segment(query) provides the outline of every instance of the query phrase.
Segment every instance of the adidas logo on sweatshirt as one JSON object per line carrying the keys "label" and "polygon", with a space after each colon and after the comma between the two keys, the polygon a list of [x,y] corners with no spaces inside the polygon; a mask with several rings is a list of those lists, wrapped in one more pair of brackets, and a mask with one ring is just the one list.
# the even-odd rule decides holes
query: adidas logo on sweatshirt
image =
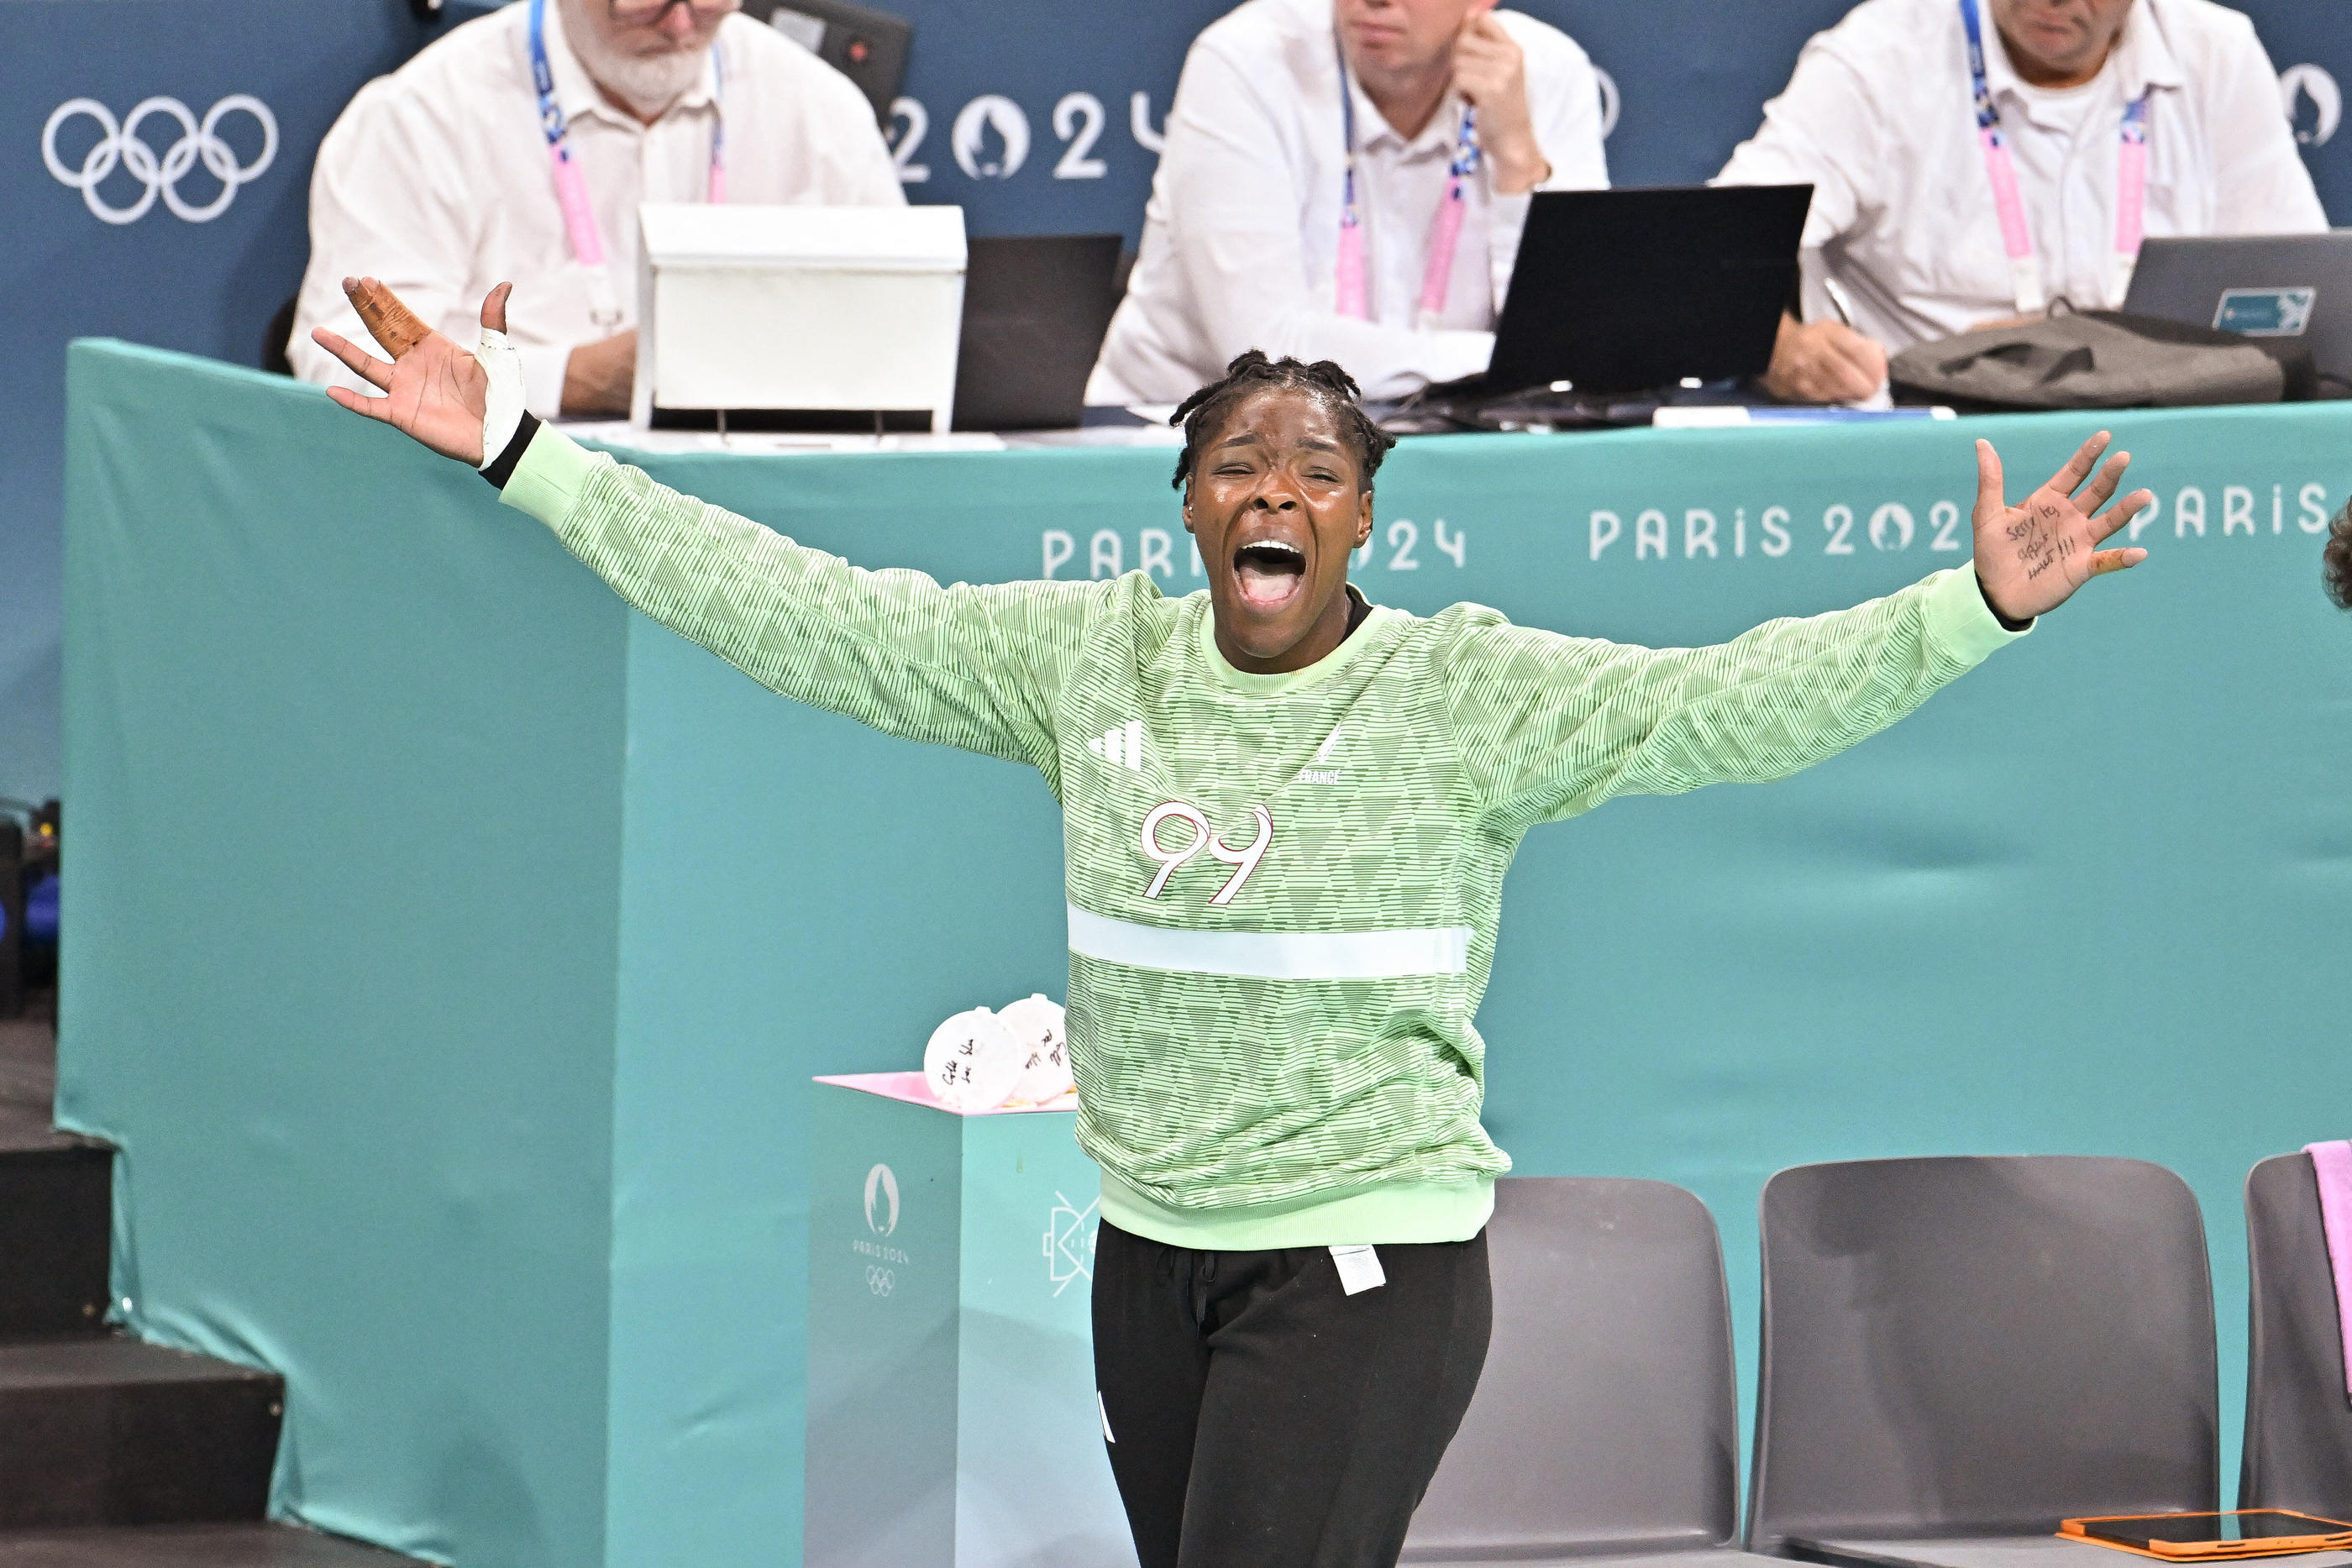
{"label": "adidas logo on sweatshirt", "polygon": [[1123,725],[1111,727],[1099,736],[1088,737],[1086,743],[1087,749],[1111,765],[1140,772],[1143,767],[1144,727],[1140,719],[1130,719]]}

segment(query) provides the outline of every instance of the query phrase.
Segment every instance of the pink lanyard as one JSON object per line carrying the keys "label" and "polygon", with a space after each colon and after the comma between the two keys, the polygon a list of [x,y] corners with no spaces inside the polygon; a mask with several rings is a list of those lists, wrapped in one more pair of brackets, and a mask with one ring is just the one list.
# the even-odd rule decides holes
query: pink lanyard
{"label": "pink lanyard", "polygon": [[[2011,274],[2013,297],[2019,315],[2036,315],[2047,309],[2047,297],[2013,162],[1989,85],[1977,0],[1958,0],[1966,34],[1979,139],[1990,182]],[[2116,225],[2110,283],[2113,305],[2119,308],[2127,290],[2143,237],[2147,149],[2147,91],[2126,107],[2121,125],[2116,188]]]}
{"label": "pink lanyard", "polygon": [[[556,99],[551,64],[544,42],[545,0],[531,0],[529,25],[530,57],[541,123],[549,149],[554,185],[572,255],[588,275],[592,322],[607,330],[617,326],[622,318],[617,294],[607,266],[583,168],[568,148],[568,122]],[[723,204],[726,199],[723,114],[714,121],[707,197],[710,204]],[[723,91],[723,69],[715,42],[710,54],[716,88]]]}
{"label": "pink lanyard", "polygon": [[[1467,201],[1466,182],[1480,162],[1474,107],[1465,105],[1449,172],[1448,183],[1433,225],[1415,324],[1421,329],[1436,328],[1446,302]],[[1370,319],[1365,235],[1358,203],[1351,79],[1335,36],[1346,159],[1335,277],[1335,307],[1338,314],[1356,319]]]}

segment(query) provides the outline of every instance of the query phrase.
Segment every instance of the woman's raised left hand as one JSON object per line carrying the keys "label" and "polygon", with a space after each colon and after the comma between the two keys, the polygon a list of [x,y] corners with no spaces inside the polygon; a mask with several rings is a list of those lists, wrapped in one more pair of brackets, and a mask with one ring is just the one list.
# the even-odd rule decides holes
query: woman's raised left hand
{"label": "woman's raised left hand", "polygon": [[2052,478],[2014,507],[2004,500],[2002,465],[1990,441],[1976,441],[1980,486],[1973,514],[1975,567],[1986,601],[1998,614],[2012,622],[2029,621],[2065,601],[2092,577],[2133,567],[2147,557],[2144,548],[2097,549],[2155,500],[2150,491],[2137,490],[2103,512],[2128,466],[2129,454],[2119,452],[2100,461],[2112,437],[2104,430],[2088,440]]}
{"label": "woman's raised left hand", "polygon": [[[341,386],[330,386],[328,394],[344,409],[391,424],[438,454],[478,466],[483,463],[483,427],[490,379],[474,352],[428,327],[390,289],[373,277],[344,280],[346,296],[377,343],[393,356],[388,364],[324,327],[314,330],[313,340],[386,395],[370,398]],[[503,332],[511,285],[501,283],[484,298],[481,325]]]}

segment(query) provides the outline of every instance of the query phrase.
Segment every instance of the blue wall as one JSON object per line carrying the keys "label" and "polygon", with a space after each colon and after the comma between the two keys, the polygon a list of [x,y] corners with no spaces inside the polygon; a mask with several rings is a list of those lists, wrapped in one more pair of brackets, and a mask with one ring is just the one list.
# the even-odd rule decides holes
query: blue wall
{"label": "blue wall", "polygon": [[[296,286],[307,259],[307,174],[320,140],[360,82],[404,60],[424,37],[404,6],[382,0],[11,0],[0,5],[0,295],[7,303],[0,335],[0,795],[44,799],[59,788],[60,499],[66,343],[76,335],[102,334],[257,364],[265,322]],[[274,158],[215,218],[192,224],[158,203],[133,223],[105,223],[47,168],[43,133],[54,112],[76,98],[97,99],[119,120],[149,97],[172,97],[201,121],[213,105],[234,94],[251,94],[266,104],[278,134]],[[259,120],[242,112],[225,116],[216,130],[244,168],[257,161],[266,144]],[[96,121],[81,115],[58,127],[51,149],[76,172],[100,135]],[[100,201],[120,213],[142,199],[142,185],[119,166],[98,189]],[[217,199],[223,187],[199,162],[175,193],[197,209]],[[139,129],[158,152],[179,139],[178,125],[156,116]]]}
{"label": "blue wall", "polygon": [[[341,105],[363,79],[395,66],[431,35],[394,0],[8,0],[0,5],[0,211],[9,214],[0,279],[9,308],[0,343],[0,795],[43,797],[58,788],[58,508],[64,344],[73,336],[106,335],[256,364],[264,324],[295,286],[307,256],[306,181],[318,143]],[[1134,95],[1145,94],[1144,125],[1160,125],[1187,41],[1225,0],[1111,6],[1085,0],[892,0],[919,27],[906,91],[929,124],[902,159],[929,174],[908,188],[919,200],[964,204],[974,233],[1137,231],[1156,155],[1135,135]],[[1781,82],[1805,37],[1841,16],[1846,0],[1524,0],[1523,7],[1578,37],[1621,91],[1621,115],[1608,149],[1614,178],[1625,183],[1691,183],[1714,172]],[[273,161],[214,218],[190,224],[162,206],[121,226],[100,221],[44,163],[41,136],[53,110],[86,95],[120,116],[153,94],[175,97],[196,117],[233,94],[252,94],[268,105],[279,136]],[[2352,131],[2336,131],[2342,84],[2352,85],[2352,8],[2343,0],[2245,0],[2281,68],[2316,65],[2296,115],[2322,193],[2338,224],[2352,224]],[[1003,179],[970,176],[954,155],[955,126],[971,103],[992,94],[1012,100],[1030,131],[1028,156]],[[1056,108],[1073,94],[1092,95],[1103,126],[1087,154],[1102,170],[1091,178],[1056,178],[1071,146],[1053,128]],[[233,113],[219,131],[248,167],[263,147],[257,120]],[[98,131],[80,116],[58,131],[58,155],[76,169]],[[100,193],[119,210],[139,198],[141,186],[119,168]],[[211,202],[221,186],[200,168],[176,189],[192,204]],[[1093,111],[1073,102],[1064,121],[1081,139]],[[178,134],[153,119],[142,131],[160,149]],[[982,131],[972,163],[1003,161]],[[912,117],[893,125],[905,143]]]}

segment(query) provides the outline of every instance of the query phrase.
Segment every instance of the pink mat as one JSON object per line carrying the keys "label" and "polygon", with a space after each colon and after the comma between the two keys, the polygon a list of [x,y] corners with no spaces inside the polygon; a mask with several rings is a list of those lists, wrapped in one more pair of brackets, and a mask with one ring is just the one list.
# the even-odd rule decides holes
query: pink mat
{"label": "pink mat", "polygon": [[952,1114],[992,1115],[1042,1112],[1074,1112],[1077,1106],[1075,1092],[1039,1105],[1017,1102],[985,1112],[958,1112],[939,1101],[929,1091],[925,1074],[919,1071],[891,1072],[819,1076],[814,1082],[848,1088],[935,1109]]}
{"label": "pink mat", "polygon": [[2311,1157],[2316,1176],[2324,1232],[2334,1277],[2347,1368],[2347,1396],[2352,1398],[2352,1141],[2335,1141],[2307,1145],[2305,1152]]}

